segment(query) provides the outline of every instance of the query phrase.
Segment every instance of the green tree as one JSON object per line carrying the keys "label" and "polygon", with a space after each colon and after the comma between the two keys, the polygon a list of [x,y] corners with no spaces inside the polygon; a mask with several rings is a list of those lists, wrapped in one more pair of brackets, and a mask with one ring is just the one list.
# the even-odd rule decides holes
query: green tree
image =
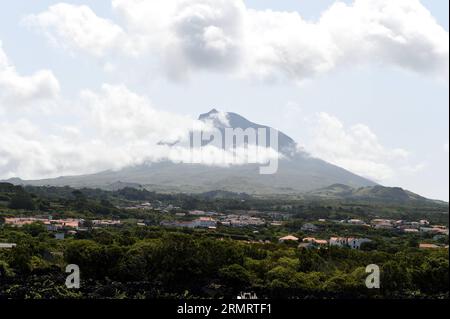
{"label": "green tree", "polygon": [[227,286],[231,288],[236,292],[239,292],[249,286],[251,281],[251,276],[249,272],[245,268],[240,265],[236,264],[232,264],[232,265],[224,267],[219,270],[219,275],[223,283]]}
{"label": "green tree", "polygon": [[32,198],[30,194],[24,191],[18,191],[12,196],[10,201],[9,204],[9,208],[14,209],[34,210],[35,206]]}

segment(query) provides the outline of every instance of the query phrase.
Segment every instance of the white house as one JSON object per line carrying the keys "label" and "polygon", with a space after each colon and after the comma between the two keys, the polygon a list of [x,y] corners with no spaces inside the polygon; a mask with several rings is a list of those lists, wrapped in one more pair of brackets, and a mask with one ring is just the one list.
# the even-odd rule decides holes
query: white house
{"label": "white house", "polygon": [[296,236],[288,235],[290,236],[286,236],[279,239],[279,242],[292,241],[299,241],[299,238],[295,237]]}
{"label": "white house", "polygon": [[420,227],[420,232],[429,233],[439,233],[441,230],[439,228],[427,227]]}
{"label": "white house", "polygon": [[373,219],[371,222],[372,226],[377,229],[392,229],[396,223],[396,221],[389,219]]}
{"label": "white house", "polygon": [[359,219],[349,219],[348,222],[349,224],[358,225],[364,225],[365,223],[365,222]]}
{"label": "white house", "polygon": [[419,231],[418,229],[412,228],[407,228],[403,229],[403,232],[408,233],[418,233]]}
{"label": "white house", "polygon": [[331,237],[329,243],[330,246],[334,246],[343,247],[347,245],[347,238],[341,237]]}
{"label": "white house", "polygon": [[216,220],[215,220],[210,217],[202,217],[198,219],[197,219],[194,221],[193,222],[194,227],[207,228],[213,227],[217,226],[217,224]]}
{"label": "white house", "polygon": [[393,225],[389,223],[384,223],[386,224],[378,224],[373,227],[376,229],[393,229],[394,227]]}
{"label": "white house", "polygon": [[14,243],[0,243],[0,249],[11,249],[16,247],[16,244]]}

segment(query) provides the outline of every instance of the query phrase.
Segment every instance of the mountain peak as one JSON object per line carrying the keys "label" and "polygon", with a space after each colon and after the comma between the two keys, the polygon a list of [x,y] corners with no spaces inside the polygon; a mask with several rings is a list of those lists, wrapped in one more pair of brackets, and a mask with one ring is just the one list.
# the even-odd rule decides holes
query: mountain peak
{"label": "mountain peak", "polygon": [[204,120],[212,117],[213,116],[214,116],[220,113],[216,108],[212,108],[209,112],[201,114],[199,117],[199,120]]}
{"label": "mountain peak", "polygon": [[[220,131],[224,137],[224,132],[226,128],[240,129],[244,130],[251,129],[257,130],[262,128],[267,130],[266,133],[266,141],[270,141],[270,135],[271,131],[277,132],[278,136],[278,151],[286,155],[290,155],[296,152],[296,142],[291,138],[285,134],[268,126],[263,125],[255,123],[250,121],[246,118],[239,114],[231,112],[222,112],[214,108],[207,113],[201,114],[198,120],[212,122],[213,126]],[[205,145],[209,143],[206,141]]]}

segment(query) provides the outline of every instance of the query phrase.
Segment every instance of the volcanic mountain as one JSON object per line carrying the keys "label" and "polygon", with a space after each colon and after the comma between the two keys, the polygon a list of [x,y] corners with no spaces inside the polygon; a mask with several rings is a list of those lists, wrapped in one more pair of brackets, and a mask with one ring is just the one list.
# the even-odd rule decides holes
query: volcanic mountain
{"label": "volcanic mountain", "polygon": [[[147,164],[125,168],[118,171],[110,170],[88,175],[68,176],[51,179],[24,181],[17,179],[9,180],[15,184],[84,187],[97,187],[106,189],[117,188],[117,184],[124,185],[136,185],[153,191],[166,192],[200,193],[216,190],[252,194],[297,194],[323,188],[335,184],[341,184],[356,188],[377,185],[371,181],[325,161],[311,156],[306,152],[298,150],[297,143],[291,138],[282,132],[272,129],[278,133],[278,148],[283,157],[279,162],[279,168],[275,174],[267,175],[261,175],[259,171],[260,164],[251,164],[224,166],[216,166],[199,164],[176,163],[168,161]],[[221,132],[228,128],[245,130],[251,128],[257,130],[263,128],[269,132],[270,127],[254,123],[238,114],[219,112],[214,109],[207,113],[200,115],[199,120],[210,123]]]}

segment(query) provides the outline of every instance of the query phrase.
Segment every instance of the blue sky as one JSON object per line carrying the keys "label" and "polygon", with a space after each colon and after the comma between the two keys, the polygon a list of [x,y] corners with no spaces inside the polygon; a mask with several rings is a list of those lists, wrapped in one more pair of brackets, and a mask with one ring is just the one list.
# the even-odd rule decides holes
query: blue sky
{"label": "blue sky", "polygon": [[[222,33],[213,33],[215,50],[203,51],[204,47],[194,47],[184,40],[196,41],[192,34],[176,34],[180,43],[174,53],[158,46],[165,40],[167,30],[123,15],[132,5],[120,1],[115,9],[109,1],[65,1],[71,5],[56,12],[49,9],[56,1],[32,1],[19,0],[6,4],[7,10],[0,11],[0,35],[1,47],[17,74],[37,86],[39,79],[27,79],[40,70],[49,70],[59,84],[59,88],[46,85],[50,98],[23,106],[11,98],[0,100],[0,126],[3,131],[12,130],[7,124],[26,120],[39,131],[41,138],[35,143],[43,153],[54,151],[51,160],[28,145],[22,148],[40,154],[28,162],[21,162],[19,152],[0,147],[0,179],[15,176],[36,178],[108,168],[108,161],[90,156],[81,157],[72,166],[66,153],[58,160],[58,152],[44,142],[49,140],[49,134],[64,145],[72,141],[54,127],[64,125],[64,131],[76,130],[80,140],[98,141],[107,150],[112,142],[102,140],[103,134],[113,129],[109,126],[99,134],[85,123],[86,104],[107,100],[104,84],[125,87],[127,92],[143,98],[152,110],[173,114],[182,118],[194,118],[214,107],[226,111],[238,112],[253,121],[273,126],[289,134],[313,154],[389,186],[400,186],[429,197],[448,200],[449,187],[448,154],[448,73],[441,74],[442,65],[448,65],[448,1],[424,0],[411,8],[417,11],[417,30],[407,14],[398,18],[382,17],[377,23],[383,27],[398,26],[408,42],[398,47],[363,33],[352,35],[361,41],[362,50],[340,35],[333,35],[340,53],[330,57],[320,42],[311,46],[298,39],[309,36],[308,26],[297,34],[295,29],[305,27],[303,21],[311,26],[311,32],[321,32],[329,26],[342,27],[335,9],[324,23],[319,23],[320,16],[336,2],[329,0],[246,0],[244,10],[239,0],[228,1],[238,4],[232,8],[223,0],[211,14],[221,19],[220,29],[227,37],[217,39]],[[92,25],[106,19],[105,30],[117,26],[127,35],[120,34],[120,41],[100,47],[80,37],[75,39],[78,20],[71,21],[59,20],[64,13],[75,17],[80,5],[87,5],[95,16]],[[234,13],[246,15],[242,21],[254,23],[268,19],[287,32],[286,39],[241,39],[241,30],[236,30]],[[376,20],[362,7],[353,10],[352,1],[344,1],[346,13]],[[283,59],[277,60],[271,55],[261,55],[275,48],[282,47]],[[249,48],[241,56],[240,41],[249,41]],[[214,64],[202,65],[195,55],[211,60]],[[292,23],[284,25],[277,12],[292,12],[282,18]],[[156,38],[142,36],[141,31],[158,33]],[[143,37],[145,49],[133,47]],[[422,12],[424,8],[433,15],[435,23]],[[45,161],[45,170],[36,168],[40,160]],[[167,9],[155,7],[148,10],[161,10],[163,17]],[[11,138],[20,138],[19,133],[10,131]],[[322,54],[324,62],[317,62],[313,59]],[[2,88],[0,72],[0,89],[8,93],[9,85]],[[401,6],[389,5],[392,10],[403,10]],[[109,33],[98,34],[99,43]],[[343,145],[340,151],[327,144]],[[439,41],[446,32],[447,42]],[[2,167],[1,154],[6,158]],[[263,14],[264,10],[270,10],[271,14]],[[89,101],[79,97],[88,95]],[[117,163],[124,157],[118,155]],[[42,14],[51,11],[51,16]]]}

